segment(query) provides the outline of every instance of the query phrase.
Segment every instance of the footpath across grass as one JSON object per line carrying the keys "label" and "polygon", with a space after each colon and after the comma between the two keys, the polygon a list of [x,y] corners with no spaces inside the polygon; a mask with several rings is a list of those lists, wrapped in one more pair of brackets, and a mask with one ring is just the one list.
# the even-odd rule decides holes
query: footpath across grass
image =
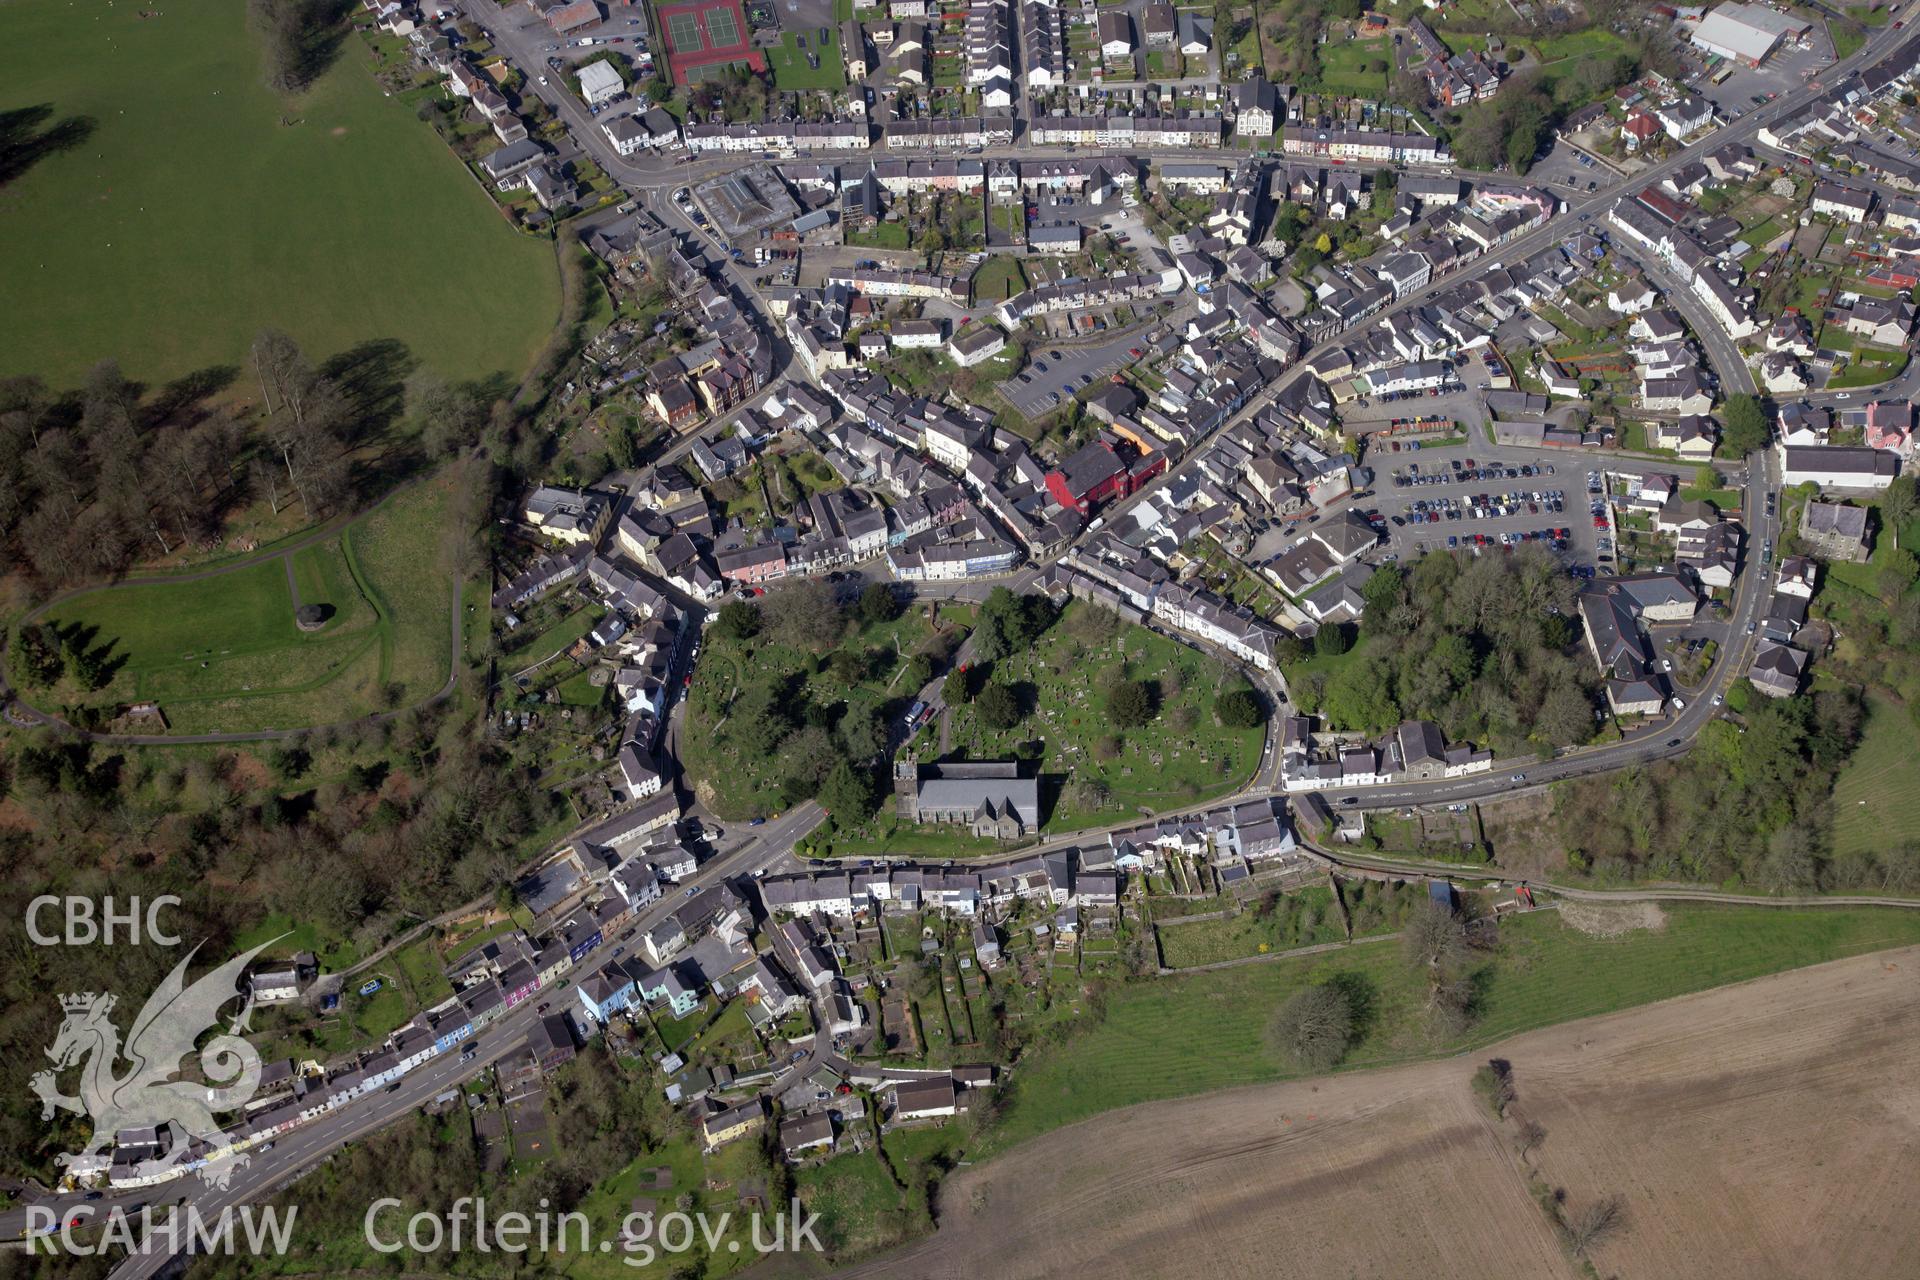
{"label": "footpath across grass", "polygon": [[1579,933],[1550,911],[1502,920],[1499,945],[1479,973],[1477,1017],[1464,1035],[1435,1039],[1422,1026],[1424,991],[1395,944],[1380,944],[1327,954],[1112,986],[1106,991],[1104,1017],[1056,1046],[1037,1049],[1016,1072],[1004,1116],[974,1156],[981,1157],[1052,1129],[1127,1105],[1294,1076],[1267,1043],[1267,1028],[1275,1012],[1292,992],[1339,975],[1350,975],[1369,989],[1374,1004],[1365,1035],[1343,1065],[1347,1069],[1387,1065],[1465,1050],[1529,1030],[1875,950],[1920,943],[1920,912],[1870,908],[1789,909],[1668,903],[1664,928],[1603,939]]}
{"label": "footpath across grass", "polygon": [[369,71],[363,41],[349,35],[334,66],[305,95],[285,101],[264,87],[261,53],[242,0],[206,0],[184,5],[72,5],[54,0],[18,0],[7,6],[0,69],[8,109],[48,108],[34,135],[64,126],[78,138],[9,179],[0,206],[0,273],[15,322],[0,353],[0,374],[37,374],[55,387],[75,386],[95,361],[115,357],[130,376],[157,384],[209,367],[241,368],[257,330],[271,325],[291,333],[317,361],[374,339],[398,339],[428,368],[455,380],[524,372],[557,320],[560,286],[551,245],[516,232],[437,136],[399,97],[387,98]]}

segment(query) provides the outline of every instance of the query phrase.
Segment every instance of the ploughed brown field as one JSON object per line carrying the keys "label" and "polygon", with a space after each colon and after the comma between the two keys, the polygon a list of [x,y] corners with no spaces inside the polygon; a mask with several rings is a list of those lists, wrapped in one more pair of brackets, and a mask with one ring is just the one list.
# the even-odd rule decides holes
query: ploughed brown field
{"label": "ploughed brown field", "polygon": [[[1615,1194],[1625,1203],[1621,1225],[1591,1255],[1601,1275],[1715,1277],[1914,1277],[1920,1239],[1920,947],[1849,959],[1517,1037],[1463,1059],[1246,1089],[1126,1109],[1039,1138],[983,1166],[959,1171],[942,1188],[942,1228],[927,1240],[842,1273],[862,1277],[1053,1277],[1073,1275],[1228,1277],[1574,1277],[1577,1273],[1528,1182],[1564,1190],[1569,1210]],[[1512,1062],[1516,1119],[1497,1122],[1469,1086],[1474,1071],[1491,1056]],[[1520,1117],[1545,1127],[1545,1141],[1524,1161],[1514,1137]]]}

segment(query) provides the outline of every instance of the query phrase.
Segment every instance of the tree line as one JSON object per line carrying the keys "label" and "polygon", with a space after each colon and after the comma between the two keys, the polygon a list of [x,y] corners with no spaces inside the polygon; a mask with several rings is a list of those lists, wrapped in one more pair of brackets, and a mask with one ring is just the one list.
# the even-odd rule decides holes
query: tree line
{"label": "tree line", "polygon": [[[505,458],[515,452],[508,426],[490,420],[479,388],[452,385],[416,369],[400,343],[371,341],[316,365],[286,333],[265,329],[252,343],[246,381],[232,368],[207,370],[156,390],[127,378],[113,359],[98,363],[77,389],[57,393],[33,375],[0,379],[0,557],[42,592],[124,572],[143,561],[170,557],[187,545],[214,545],[233,515],[258,502],[275,518],[294,506],[309,524],[340,513],[425,461],[442,459],[477,441]],[[404,415],[418,426],[418,438],[398,440],[387,430]],[[257,407],[239,397],[257,391]]]}

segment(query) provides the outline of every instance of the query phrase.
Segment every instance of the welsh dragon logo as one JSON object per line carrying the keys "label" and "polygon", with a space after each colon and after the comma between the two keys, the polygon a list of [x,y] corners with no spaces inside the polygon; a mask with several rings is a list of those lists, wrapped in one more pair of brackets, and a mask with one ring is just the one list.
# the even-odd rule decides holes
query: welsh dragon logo
{"label": "welsh dragon logo", "polygon": [[[111,1148],[117,1133],[131,1127],[173,1128],[173,1142],[162,1168],[184,1161],[191,1138],[206,1142],[208,1159],[198,1172],[207,1183],[224,1188],[233,1172],[247,1162],[244,1154],[227,1154],[233,1144],[214,1116],[242,1107],[255,1093],[262,1072],[258,1052],[243,1037],[252,1001],[241,996],[240,980],[250,962],[270,941],[247,951],[188,985],[184,978],[198,946],[188,953],[149,997],[122,1045],[119,1030],[110,1018],[118,997],[108,993],[63,994],[64,1020],[47,1055],[54,1065],[33,1075],[30,1085],[43,1102],[42,1119],[51,1119],[59,1109],[89,1117],[93,1135],[84,1151],[58,1157],[67,1166]],[[243,998],[242,1008],[225,1029],[197,1051],[206,1083],[173,1079],[201,1036],[218,1022],[222,1005]],[[61,1093],[57,1075],[82,1063],[78,1097]]]}

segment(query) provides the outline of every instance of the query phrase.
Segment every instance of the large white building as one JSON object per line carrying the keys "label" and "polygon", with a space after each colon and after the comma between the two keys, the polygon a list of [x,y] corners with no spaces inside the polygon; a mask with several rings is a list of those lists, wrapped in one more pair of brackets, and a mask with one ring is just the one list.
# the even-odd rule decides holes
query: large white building
{"label": "large white building", "polygon": [[597,61],[581,67],[578,76],[582,94],[589,105],[598,105],[614,98],[625,92],[626,85],[618,70],[606,61]]}
{"label": "large white building", "polygon": [[1861,447],[1827,446],[1796,447],[1781,445],[1782,483],[1787,488],[1810,482],[1824,490],[1869,491],[1887,489],[1898,470],[1898,456],[1888,451]]}
{"label": "large white building", "polygon": [[1757,67],[1786,38],[1798,38],[1811,27],[1806,20],[1764,6],[1725,2],[1709,14],[1694,32],[1693,43],[1708,52]]}

